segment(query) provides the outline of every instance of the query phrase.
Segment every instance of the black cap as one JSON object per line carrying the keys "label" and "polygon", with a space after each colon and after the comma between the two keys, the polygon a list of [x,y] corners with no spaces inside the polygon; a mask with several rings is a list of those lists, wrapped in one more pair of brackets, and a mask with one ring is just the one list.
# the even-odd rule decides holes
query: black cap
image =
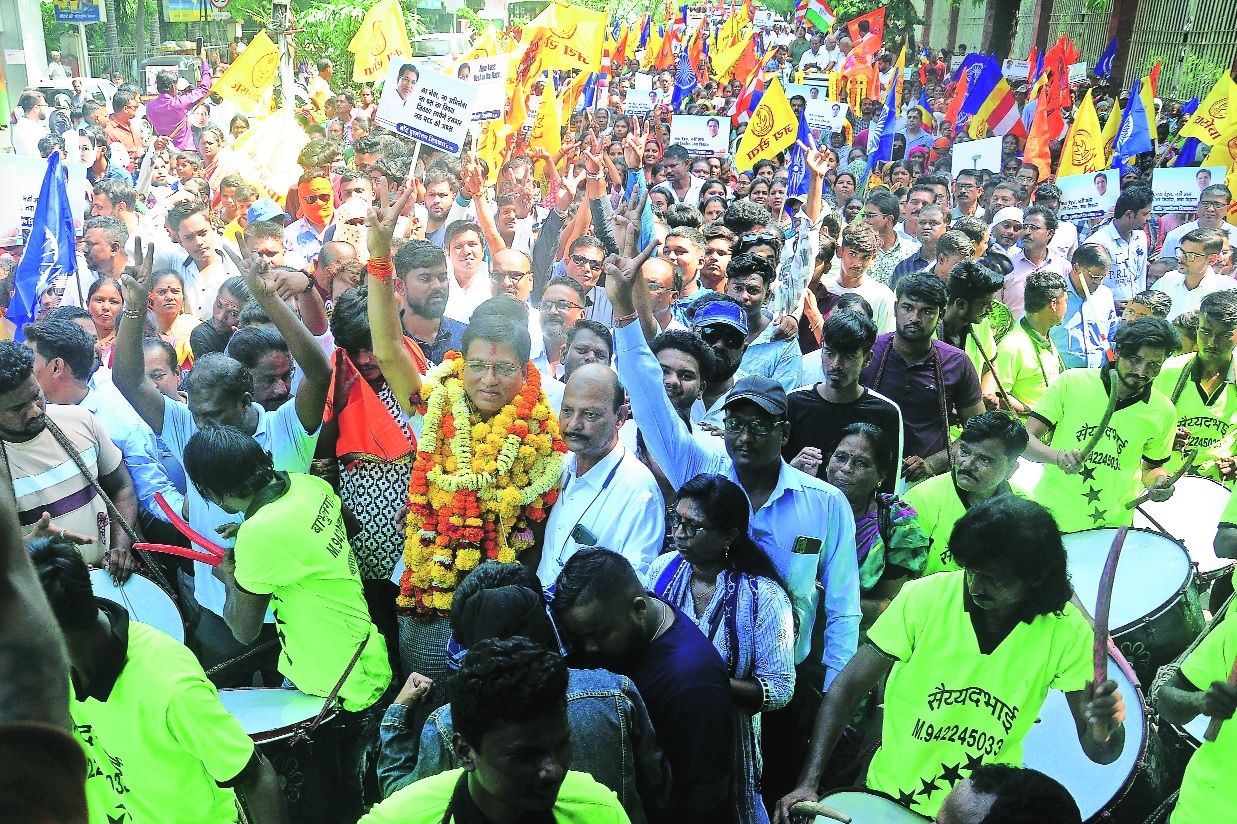
{"label": "black cap", "polygon": [[786,418],[788,411],[787,395],[783,386],[775,380],[759,375],[749,375],[740,379],[735,383],[724,404],[724,408],[728,408],[740,401],[751,401],[776,418]]}

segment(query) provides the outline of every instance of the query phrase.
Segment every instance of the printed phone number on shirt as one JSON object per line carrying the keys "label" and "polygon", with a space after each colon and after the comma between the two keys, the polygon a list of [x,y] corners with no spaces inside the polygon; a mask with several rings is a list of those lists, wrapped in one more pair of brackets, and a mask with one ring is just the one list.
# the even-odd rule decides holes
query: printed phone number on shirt
{"label": "printed phone number on shirt", "polygon": [[1005,742],[977,729],[956,724],[937,726],[921,718],[917,719],[912,731],[912,737],[923,742],[939,741],[959,744],[967,749],[990,756],[1000,752]]}

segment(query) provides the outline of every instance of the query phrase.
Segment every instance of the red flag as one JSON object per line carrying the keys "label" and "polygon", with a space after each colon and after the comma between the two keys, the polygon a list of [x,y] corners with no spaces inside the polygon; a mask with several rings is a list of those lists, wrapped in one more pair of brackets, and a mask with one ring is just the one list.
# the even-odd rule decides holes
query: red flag
{"label": "red flag", "polygon": [[618,41],[615,45],[611,55],[611,66],[620,72],[625,66],[627,51],[628,40],[630,33],[630,28],[625,26],[624,27]]}
{"label": "red flag", "polygon": [[968,76],[966,72],[962,72],[946,110],[944,117],[951,125],[950,139],[957,133],[958,119],[962,104],[967,94]]}
{"label": "red flag", "polygon": [[1033,46],[1028,59],[1028,67],[1027,86],[1029,91],[1032,88],[1035,80],[1035,71],[1039,54],[1038,48]]}
{"label": "red flag", "polygon": [[1048,87],[1041,87],[1037,108],[1023,152],[1023,162],[1034,164],[1039,170],[1039,180],[1047,180],[1051,173],[1051,156],[1049,144],[1056,134],[1050,127],[1049,116]]}
{"label": "red flag", "polygon": [[675,39],[670,30],[667,31],[660,44],[659,50],[654,58],[653,64],[653,68],[658,71],[663,71],[674,66],[675,60],[675,56],[673,47]]}
{"label": "red flag", "polygon": [[705,29],[705,23],[708,17],[702,17],[697,30],[689,46],[689,59],[699,84],[703,84],[708,82],[707,62],[704,57]]}
{"label": "red flag", "polygon": [[879,51],[883,43],[883,37],[885,26],[885,8],[881,7],[854,19],[847,24],[849,34],[854,44],[852,52],[864,57],[874,54]]}
{"label": "red flag", "polygon": [[1150,72],[1149,79],[1152,96],[1154,97],[1156,93],[1158,83],[1158,79],[1162,66],[1161,62],[1158,60]]}
{"label": "red flag", "polygon": [[745,48],[731,70],[731,77],[746,81],[756,69],[761,68],[760,58],[756,50],[755,37],[749,39]]}

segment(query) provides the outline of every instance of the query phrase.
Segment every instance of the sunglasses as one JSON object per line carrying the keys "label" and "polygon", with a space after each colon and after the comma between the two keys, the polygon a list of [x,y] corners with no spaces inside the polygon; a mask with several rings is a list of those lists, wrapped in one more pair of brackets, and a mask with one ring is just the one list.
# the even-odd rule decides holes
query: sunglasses
{"label": "sunglasses", "polygon": [[737,348],[742,346],[745,338],[739,331],[728,327],[711,326],[699,330],[700,337],[711,346],[719,344],[727,348]]}
{"label": "sunglasses", "polygon": [[576,254],[572,254],[571,259],[574,264],[582,267],[586,266],[593,271],[601,271],[603,265],[603,261],[598,261],[592,260],[582,255]]}
{"label": "sunglasses", "polygon": [[766,436],[770,434],[784,422],[780,421],[771,421],[755,419],[749,420],[744,420],[732,417],[726,417],[723,421],[723,426],[726,432],[733,434],[741,433],[745,429],[757,436]]}
{"label": "sunglasses", "polygon": [[329,194],[309,194],[311,195],[306,195],[301,198],[302,201],[307,204],[314,204],[319,202],[330,203],[332,196]]}
{"label": "sunglasses", "polygon": [[492,281],[497,283],[509,280],[514,283],[518,283],[525,279],[531,273],[526,273],[515,271],[507,271],[495,269],[490,269],[490,277]]}

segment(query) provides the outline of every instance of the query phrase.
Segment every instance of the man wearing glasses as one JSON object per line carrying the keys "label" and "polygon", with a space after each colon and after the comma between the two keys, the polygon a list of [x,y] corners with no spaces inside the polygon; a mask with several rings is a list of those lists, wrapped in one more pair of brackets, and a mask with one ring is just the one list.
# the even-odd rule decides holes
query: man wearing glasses
{"label": "man wearing glasses", "polygon": [[985,216],[985,210],[979,206],[978,201],[980,179],[977,170],[960,170],[954,183],[954,192],[955,206],[952,211],[951,218],[956,219],[965,216],[973,216],[983,220]]}
{"label": "man wearing glasses", "polygon": [[1004,285],[997,297],[1016,318],[1024,314],[1024,293],[1027,276],[1033,271],[1050,271],[1067,278],[1072,267],[1068,261],[1054,252],[1051,243],[1060,223],[1054,212],[1044,206],[1036,205],[1028,208],[1024,214],[1022,224],[1021,247],[1016,246],[1008,253],[1014,268],[1004,278]]}
{"label": "man wearing glasses", "polygon": [[532,336],[531,359],[544,377],[558,380],[562,374],[560,364],[564,354],[568,331],[586,317],[584,303],[586,296],[584,288],[572,278],[561,276],[552,279],[547,285],[537,306],[539,310],[538,325]]}
{"label": "man wearing glasses", "polygon": [[598,285],[605,255],[604,248],[599,240],[594,237],[586,235],[573,241],[564,260],[564,274],[579,283],[585,291],[584,305],[586,318],[611,327],[613,320],[613,309],[604,289]]}
{"label": "man wearing glasses", "polygon": [[1203,299],[1207,294],[1223,290],[1237,289],[1237,281],[1230,276],[1217,274],[1213,268],[1223,247],[1223,235],[1219,229],[1197,228],[1184,234],[1175,256],[1180,263],[1179,271],[1167,273],[1154,284],[1153,289],[1171,296],[1172,304],[1167,320],[1171,321],[1183,313],[1199,309]]}
{"label": "man wearing glasses", "polygon": [[1107,362],[1111,338],[1116,330],[1118,319],[1112,292],[1104,282],[1112,265],[1112,257],[1106,248],[1094,243],[1085,243],[1074,252],[1071,271],[1067,278],[1067,306],[1063,322],[1050,330],[1050,338],[1057,348],[1067,369],[1088,367],[1097,368]]}
{"label": "man wearing glasses", "polygon": [[[771,560],[786,583],[796,618],[795,658],[798,672],[795,694],[787,709],[765,715],[765,750],[803,750],[799,732],[784,734],[794,721],[820,704],[820,696],[855,652],[860,614],[853,517],[844,496],[837,489],[790,466],[781,457],[789,435],[787,395],[780,383],[752,374],[736,382],[723,403],[724,454],[711,452],[690,435],[663,388],[662,369],[640,330],[650,322],[646,281],[639,273],[642,254],[630,269],[610,268],[607,272],[608,286],[618,319],[615,332],[620,380],[628,393],[632,413],[648,451],[676,489],[700,473],[718,473],[741,485],[751,504],[751,537]],[[721,304],[712,301],[699,311],[703,312]],[[645,316],[636,323],[638,305]],[[647,292],[635,300],[635,289]]]}
{"label": "man wearing glasses", "polygon": [[1161,258],[1176,258],[1178,262],[1182,262],[1178,252],[1183,240],[1187,233],[1200,228],[1221,230],[1228,235],[1231,244],[1237,245],[1237,226],[1227,223],[1225,219],[1232,200],[1232,193],[1225,184],[1214,184],[1205,188],[1200,195],[1197,219],[1186,223],[1169,232],[1165,238],[1160,253]]}
{"label": "man wearing glasses", "polygon": [[136,122],[136,117],[140,104],[138,93],[130,87],[122,87],[113,96],[112,101],[113,113],[109,117],[103,128],[110,143],[120,143],[127,151],[131,161],[127,169],[131,172],[138,168],[146,148]]}

